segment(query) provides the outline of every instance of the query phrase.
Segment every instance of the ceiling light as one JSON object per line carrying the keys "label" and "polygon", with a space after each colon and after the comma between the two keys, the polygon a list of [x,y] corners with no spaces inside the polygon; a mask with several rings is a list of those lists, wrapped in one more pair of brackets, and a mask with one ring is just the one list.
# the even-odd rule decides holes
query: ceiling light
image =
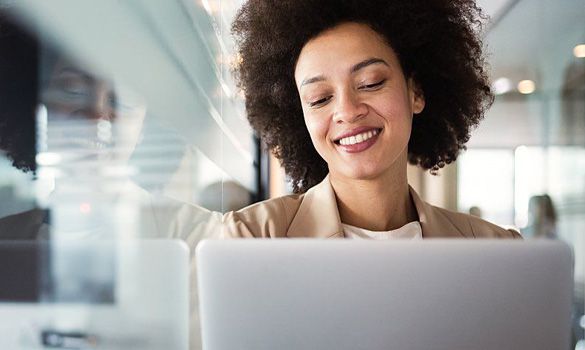
{"label": "ceiling light", "polygon": [[585,44],[580,44],[576,46],[575,46],[573,50],[573,53],[575,57],[580,58],[585,58]]}
{"label": "ceiling light", "polygon": [[493,90],[496,95],[501,95],[506,93],[512,90],[512,82],[507,78],[503,77],[498,79],[493,82],[492,87]]}
{"label": "ceiling light", "polygon": [[534,92],[535,90],[535,83],[531,80],[523,80],[519,82],[517,86],[518,91],[522,94],[530,94]]}

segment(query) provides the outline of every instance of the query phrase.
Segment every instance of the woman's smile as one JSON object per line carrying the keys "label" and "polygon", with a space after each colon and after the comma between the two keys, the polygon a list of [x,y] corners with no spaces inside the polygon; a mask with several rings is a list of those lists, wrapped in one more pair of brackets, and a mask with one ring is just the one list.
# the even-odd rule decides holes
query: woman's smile
{"label": "woman's smile", "polygon": [[344,152],[351,153],[357,153],[362,152],[368,149],[374,145],[377,141],[379,136],[383,129],[381,128],[362,127],[346,132],[342,136],[335,139],[334,142],[337,148]]}

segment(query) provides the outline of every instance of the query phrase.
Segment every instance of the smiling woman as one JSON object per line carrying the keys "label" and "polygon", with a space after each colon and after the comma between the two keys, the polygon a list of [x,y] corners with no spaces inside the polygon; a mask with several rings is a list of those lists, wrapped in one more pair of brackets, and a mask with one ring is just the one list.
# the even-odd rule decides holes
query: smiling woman
{"label": "smiling woman", "polygon": [[[370,227],[376,231],[383,231],[385,227],[396,228],[416,219],[415,210],[410,210],[406,177],[407,147],[411,132],[413,113],[420,113],[424,106],[424,97],[416,89],[414,80],[405,78],[395,53],[379,34],[366,25],[355,23],[344,23],[326,31],[308,42],[302,50],[296,66],[295,75],[303,107],[304,119],[314,147],[328,165],[330,181],[336,193],[344,223],[366,228]],[[387,197],[387,193],[401,194],[405,201],[392,201],[392,205],[403,203],[403,208],[378,207],[386,202],[381,197],[375,204],[370,200],[380,196]],[[384,222],[376,219],[381,213],[355,200],[359,198],[383,211],[393,211],[397,213]],[[357,213],[361,207],[368,209],[361,215]],[[317,73],[317,78],[302,78]],[[360,184],[359,188],[350,184]]]}
{"label": "smiling woman", "polygon": [[422,201],[408,184],[406,172],[408,161],[436,173],[443,166],[454,161],[468,140],[471,129],[479,123],[493,99],[484,68],[484,61],[479,33],[483,16],[473,0],[352,1],[328,0],[248,0],[240,10],[233,25],[241,58],[237,71],[240,87],[244,90],[249,121],[282,164],[297,194],[267,201],[234,213],[228,213],[225,218],[228,236],[277,237],[420,238],[429,237],[520,237],[516,231],[507,231],[480,219],[434,207]]}
{"label": "smiling woman", "polygon": [[[426,101],[425,109],[413,121],[412,135],[409,141],[408,157],[411,163],[435,170],[453,161],[468,140],[470,128],[478,124],[493,98],[485,71],[481,42],[478,37],[481,21],[481,12],[471,0],[445,1],[441,0],[385,1],[285,1],[251,0],[243,6],[233,26],[242,59],[238,71],[241,86],[245,91],[249,121],[282,161],[286,171],[292,180],[296,192],[303,192],[321,181],[329,171],[326,161],[321,158],[309,141],[309,135],[303,121],[303,111],[296,80],[302,51],[307,54],[314,39],[343,23],[361,23],[377,34],[368,47],[385,46],[393,52],[397,60],[389,69],[395,74],[400,70],[406,79],[414,82]],[[350,45],[349,39],[344,33],[338,33],[338,45],[322,48],[321,61],[326,66],[313,68],[334,70],[342,55],[339,46]],[[301,79],[323,78],[325,72],[321,71]],[[355,56],[364,53],[351,51]],[[367,59],[380,57],[362,57]]]}
{"label": "smiling woman", "polygon": [[[300,54],[295,73],[301,98],[305,122],[315,148],[328,165],[331,180],[338,177],[363,179],[383,176],[402,155],[401,169],[405,169],[407,146],[410,135],[413,113],[420,113],[424,106],[424,97],[415,90],[414,82],[405,78],[396,55],[392,49],[384,43],[383,38],[365,24],[347,23],[329,30],[307,43]],[[317,72],[320,78],[302,79]]]}

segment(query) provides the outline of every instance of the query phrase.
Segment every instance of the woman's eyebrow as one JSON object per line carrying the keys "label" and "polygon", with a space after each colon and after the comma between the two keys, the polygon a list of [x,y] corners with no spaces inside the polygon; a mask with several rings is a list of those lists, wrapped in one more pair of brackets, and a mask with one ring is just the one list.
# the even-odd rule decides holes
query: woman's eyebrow
{"label": "woman's eyebrow", "polygon": [[355,65],[351,67],[350,71],[352,74],[368,66],[375,64],[381,64],[385,65],[389,67],[389,64],[384,60],[380,58],[370,58],[358,63]]}
{"label": "woman's eyebrow", "polygon": [[95,79],[90,75],[86,72],[75,68],[68,67],[64,67],[59,71],[59,75],[61,76],[66,75],[73,75],[78,77],[89,83],[91,83],[95,81]]}
{"label": "woman's eyebrow", "polygon": [[[384,60],[380,58],[370,58],[365,60],[358,63],[351,67],[350,71],[352,74],[368,66],[375,64],[382,64],[389,67],[389,64]],[[305,79],[301,84],[301,87],[309,84],[326,80],[326,79],[322,74],[317,76]]]}
{"label": "woman's eyebrow", "polygon": [[305,79],[301,84],[301,87],[309,84],[326,80],[324,76],[323,75],[319,75],[314,77]]}

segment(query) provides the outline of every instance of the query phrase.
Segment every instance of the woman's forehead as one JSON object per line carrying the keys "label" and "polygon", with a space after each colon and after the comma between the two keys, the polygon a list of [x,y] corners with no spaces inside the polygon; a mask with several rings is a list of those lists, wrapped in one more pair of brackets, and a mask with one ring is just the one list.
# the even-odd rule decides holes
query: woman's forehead
{"label": "woman's forehead", "polygon": [[383,61],[387,66],[392,67],[398,63],[398,59],[394,51],[386,42],[382,36],[365,24],[353,23],[344,23],[322,33],[305,44],[299,56],[295,70],[295,78],[299,84],[306,79],[312,79],[308,76],[342,73],[349,74],[354,73],[356,65],[369,60],[376,60]]}

